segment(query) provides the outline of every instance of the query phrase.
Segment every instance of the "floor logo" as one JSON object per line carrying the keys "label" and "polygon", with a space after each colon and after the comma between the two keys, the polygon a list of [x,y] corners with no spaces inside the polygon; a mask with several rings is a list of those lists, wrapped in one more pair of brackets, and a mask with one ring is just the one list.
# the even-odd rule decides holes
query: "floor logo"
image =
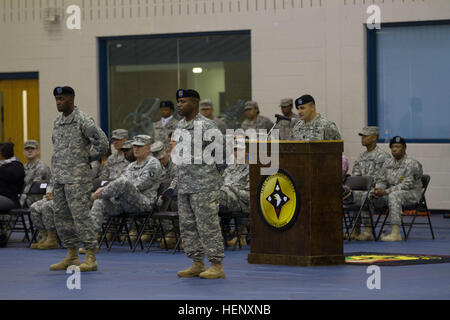
{"label": "floor logo", "polygon": [[258,189],[259,203],[259,212],[264,221],[273,229],[280,231],[284,231],[291,227],[297,218],[299,202],[300,203],[294,180],[287,171],[280,169],[279,172],[273,175],[263,178]]}

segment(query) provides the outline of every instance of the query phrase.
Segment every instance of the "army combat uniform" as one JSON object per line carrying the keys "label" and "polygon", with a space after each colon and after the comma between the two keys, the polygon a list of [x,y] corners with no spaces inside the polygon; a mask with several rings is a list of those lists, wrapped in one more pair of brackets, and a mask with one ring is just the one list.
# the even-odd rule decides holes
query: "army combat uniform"
{"label": "army combat uniform", "polygon": [[25,173],[24,185],[25,185],[24,189],[20,198],[20,203],[22,207],[25,203],[29,207],[35,202],[43,197],[40,195],[26,195],[29,191],[33,182],[40,182],[38,181],[46,182],[50,180],[50,169],[42,160],[38,159],[32,163],[28,162],[24,165]]}
{"label": "army combat uniform", "polygon": [[173,132],[178,124],[178,120],[172,115],[170,119],[164,124],[163,120],[162,119],[157,122],[154,124],[153,133],[153,137],[154,141],[159,141],[163,142],[166,147],[168,146],[169,142],[169,137],[168,139],[169,134]]}
{"label": "army combat uniform", "polygon": [[[187,256],[195,262],[203,262],[204,256],[206,251],[207,259],[213,263],[220,263],[224,257],[224,249],[218,214],[219,206],[219,191],[221,184],[221,177],[217,168],[216,164],[206,164],[204,161],[200,164],[195,164],[193,155],[194,151],[194,123],[201,124],[202,132],[210,129],[214,129],[220,132],[214,122],[198,113],[195,118],[189,122],[184,118],[180,121],[174,134],[176,135],[177,130],[188,132],[191,138],[191,148],[190,163],[177,163],[178,191],[178,202],[179,220],[182,239]],[[203,141],[202,149],[203,151],[210,142]],[[177,143],[176,150],[179,147]]]}
{"label": "army combat uniform", "polygon": [[90,209],[90,197],[92,185],[90,162],[100,159],[108,150],[108,139],[102,130],[98,128],[92,118],[75,107],[72,113],[66,117],[62,114],[55,120],[52,139],[54,147],[54,152],[52,158],[52,172],[54,184],[53,193],[54,197],[55,223],[58,233],[65,248],[78,248],[81,242],[86,250],[95,250],[97,242],[92,219],[89,213]]}
{"label": "army combat uniform", "polygon": [[308,122],[303,120],[299,120],[295,125],[292,133],[291,140],[310,141],[333,140],[341,140],[341,136],[337,127],[334,122],[330,121],[318,114],[314,119]]}
{"label": "army combat uniform", "polygon": [[373,200],[375,207],[386,205],[389,207],[389,212],[392,225],[401,225],[402,206],[408,203],[414,203],[420,200],[423,186],[421,181],[423,173],[422,165],[417,160],[410,158],[406,154],[402,159],[398,160],[391,158],[386,161],[382,167],[376,182],[376,188],[383,189],[389,194],[381,198]]}
{"label": "army combat uniform", "polygon": [[102,199],[98,199],[94,201],[91,211],[95,224],[95,228],[97,232],[101,232],[101,225],[103,221],[104,214],[108,214],[108,216],[113,216],[118,215],[124,212],[140,212],[151,211],[154,209],[157,199],[159,187],[164,177],[164,173],[160,163],[157,159],[150,155],[140,163],[136,161],[128,165],[120,177],[108,184],[102,192]]}
{"label": "army combat uniform", "polygon": [[243,121],[241,126],[243,130],[252,129],[258,130],[261,129],[265,129],[268,131],[272,128],[273,124],[273,122],[268,118],[264,116],[258,115],[254,121],[249,121],[251,120],[246,119]]}
{"label": "army combat uniform", "polygon": [[[54,200],[49,200],[44,196],[41,200],[34,202],[30,207],[31,216],[33,224],[37,229],[42,230],[49,230],[53,231],[56,230],[54,216]],[[46,194],[53,194],[53,188],[52,183],[48,183],[46,189]]]}
{"label": "army combat uniform", "polygon": [[130,164],[128,160],[126,160],[124,154],[119,154],[119,152],[116,153],[112,154],[108,157],[108,158],[104,166],[101,170],[101,172],[99,176],[99,179],[104,180],[114,180],[116,179],[122,174],[126,167]]}

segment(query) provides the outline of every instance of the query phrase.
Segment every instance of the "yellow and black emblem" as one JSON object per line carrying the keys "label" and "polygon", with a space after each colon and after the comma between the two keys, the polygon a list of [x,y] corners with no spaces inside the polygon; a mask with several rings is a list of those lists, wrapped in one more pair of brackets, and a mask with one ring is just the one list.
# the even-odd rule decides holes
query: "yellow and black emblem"
{"label": "yellow and black emblem", "polygon": [[295,182],[287,171],[280,169],[278,173],[263,178],[258,189],[259,203],[259,212],[264,221],[273,229],[280,231],[284,231],[291,227],[295,221],[299,210],[298,206],[300,203],[298,194],[296,188]]}

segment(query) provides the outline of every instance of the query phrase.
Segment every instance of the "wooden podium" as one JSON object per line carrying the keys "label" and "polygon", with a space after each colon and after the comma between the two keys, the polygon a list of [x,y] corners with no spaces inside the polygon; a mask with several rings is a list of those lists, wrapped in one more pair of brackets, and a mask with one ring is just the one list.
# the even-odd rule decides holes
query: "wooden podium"
{"label": "wooden podium", "polygon": [[[267,199],[274,199],[269,195],[262,195],[261,187],[268,176],[261,176],[261,164],[250,164],[250,197],[251,209],[250,218],[251,246],[248,263],[255,264],[268,264],[307,266],[340,265],[345,263],[343,252],[342,205],[342,163],[343,141],[292,142],[288,141],[279,141],[279,165],[280,171],[291,177],[296,189],[296,197],[291,197],[297,200],[297,215],[284,230],[277,229],[270,225],[264,217],[261,205],[271,206]],[[267,142],[249,142],[256,143],[258,148],[261,143],[271,144]],[[269,144],[266,150],[271,150]]]}

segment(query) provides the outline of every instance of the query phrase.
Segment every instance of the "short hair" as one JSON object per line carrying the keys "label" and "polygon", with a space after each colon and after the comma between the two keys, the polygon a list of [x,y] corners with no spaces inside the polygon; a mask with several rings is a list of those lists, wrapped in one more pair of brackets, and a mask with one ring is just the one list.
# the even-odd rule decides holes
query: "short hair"
{"label": "short hair", "polygon": [[14,157],[14,144],[11,142],[7,142],[3,143],[0,143],[0,154],[6,159],[8,159]]}

